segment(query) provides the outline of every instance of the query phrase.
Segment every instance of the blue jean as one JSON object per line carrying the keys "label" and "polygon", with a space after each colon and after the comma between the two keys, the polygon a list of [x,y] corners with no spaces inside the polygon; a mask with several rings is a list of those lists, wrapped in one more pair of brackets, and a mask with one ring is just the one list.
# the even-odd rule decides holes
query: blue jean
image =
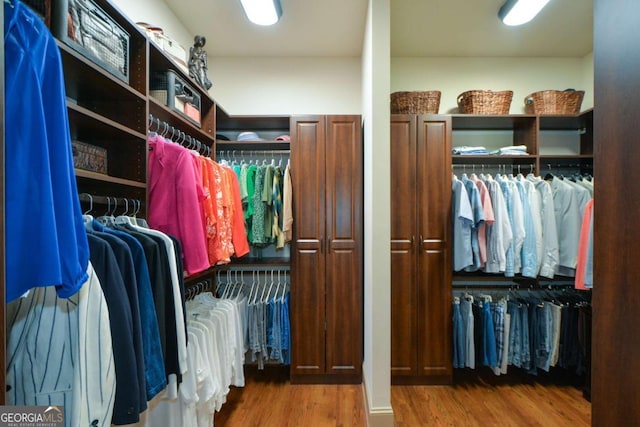
{"label": "blue jean", "polygon": [[475,369],[475,350],[474,327],[474,317],[472,307],[472,297],[463,297],[460,301],[460,307],[462,318],[464,335],[465,355],[465,366],[472,369]]}
{"label": "blue jean", "polygon": [[531,366],[530,340],[529,319],[529,315],[528,304],[523,304],[518,308],[520,309],[521,329],[522,338],[521,341],[521,353],[520,351],[521,368],[528,370]]}
{"label": "blue jean", "polygon": [[551,307],[549,303],[543,301],[542,306],[538,305],[536,306],[538,324],[537,325],[537,342],[535,354],[536,356],[536,366],[541,369],[547,372],[549,371],[551,359],[551,329],[552,325],[551,312]]}
{"label": "blue jean", "polygon": [[483,336],[484,342],[483,349],[484,347],[483,364],[486,366],[494,367],[497,366],[496,340],[493,320],[489,302],[483,302]]}
{"label": "blue jean", "polygon": [[464,336],[463,321],[461,313],[459,300],[455,300],[453,304],[453,368],[464,368],[466,359],[465,350],[465,341]]}
{"label": "blue jean", "polygon": [[510,327],[508,362],[509,364],[517,367],[521,367],[522,337],[522,322],[519,304],[512,302],[508,302],[508,312],[511,316]]}

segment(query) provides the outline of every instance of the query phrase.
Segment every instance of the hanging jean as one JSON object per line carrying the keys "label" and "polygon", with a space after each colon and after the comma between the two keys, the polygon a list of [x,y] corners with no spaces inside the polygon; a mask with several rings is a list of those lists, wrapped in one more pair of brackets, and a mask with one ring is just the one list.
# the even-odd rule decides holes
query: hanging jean
{"label": "hanging jean", "polygon": [[466,296],[460,299],[460,306],[464,335],[465,357],[464,363],[467,368],[475,369],[475,351],[474,328],[474,317],[472,307],[473,297],[469,296]]}
{"label": "hanging jean", "polygon": [[460,300],[456,297],[453,303],[453,368],[464,368],[466,359],[465,350],[465,345],[463,325],[463,321],[460,308]]}
{"label": "hanging jean", "polygon": [[514,302],[508,302],[508,312],[511,316],[509,341],[508,346],[508,363],[513,366],[517,367],[521,367],[522,337],[522,322],[519,304]]}
{"label": "hanging jean", "polygon": [[482,302],[483,316],[483,331],[484,345],[483,343],[484,350],[483,365],[493,367],[497,366],[496,342],[493,318],[492,319],[490,304],[489,302]]}

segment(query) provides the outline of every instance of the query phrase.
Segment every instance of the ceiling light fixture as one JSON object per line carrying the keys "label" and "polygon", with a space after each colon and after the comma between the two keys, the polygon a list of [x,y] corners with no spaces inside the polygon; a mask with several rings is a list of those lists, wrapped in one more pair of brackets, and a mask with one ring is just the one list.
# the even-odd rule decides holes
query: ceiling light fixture
{"label": "ceiling light fixture", "polygon": [[500,9],[498,15],[505,25],[515,26],[524,24],[532,20],[549,1],[550,0],[507,0],[505,4]]}
{"label": "ceiling light fixture", "polygon": [[248,19],[252,22],[258,25],[267,26],[272,25],[278,22],[282,14],[282,8],[281,10],[280,0],[240,0]]}

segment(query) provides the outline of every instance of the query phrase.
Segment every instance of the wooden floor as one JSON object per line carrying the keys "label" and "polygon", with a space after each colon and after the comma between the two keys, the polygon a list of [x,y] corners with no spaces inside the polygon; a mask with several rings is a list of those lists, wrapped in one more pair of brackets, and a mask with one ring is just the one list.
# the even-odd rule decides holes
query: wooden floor
{"label": "wooden floor", "polygon": [[[456,381],[455,386],[392,386],[391,399],[397,427],[442,426],[569,426],[578,427],[591,425],[591,404],[584,399],[580,390],[570,385],[563,385],[541,379],[537,381],[511,382],[487,380],[476,377]],[[232,389],[227,402],[215,418],[215,427],[278,427],[287,426],[322,427],[327,426],[364,427],[366,423],[363,405],[362,387],[358,385],[292,385],[283,378],[252,374],[247,376],[246,387],[239,389]]]}

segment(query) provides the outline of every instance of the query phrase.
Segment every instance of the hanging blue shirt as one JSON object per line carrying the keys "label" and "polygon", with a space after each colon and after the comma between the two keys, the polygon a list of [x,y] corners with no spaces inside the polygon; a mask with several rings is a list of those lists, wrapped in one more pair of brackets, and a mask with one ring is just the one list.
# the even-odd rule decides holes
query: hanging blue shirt
{"label": "hanging blue shirt", "polygon": [[66,104],[65,88],[60,53],[53,37],[40,18],[20,2],[14,1],[14,5],[4,2],[5,48],[5,84],[7,107],[5,112],[6,248],[7,302],[17,299],[32,287],[55,286],[60,298],[67,298],[76,293],[88,278],[86,273],[89,259],[89,250],[77,193]]}

